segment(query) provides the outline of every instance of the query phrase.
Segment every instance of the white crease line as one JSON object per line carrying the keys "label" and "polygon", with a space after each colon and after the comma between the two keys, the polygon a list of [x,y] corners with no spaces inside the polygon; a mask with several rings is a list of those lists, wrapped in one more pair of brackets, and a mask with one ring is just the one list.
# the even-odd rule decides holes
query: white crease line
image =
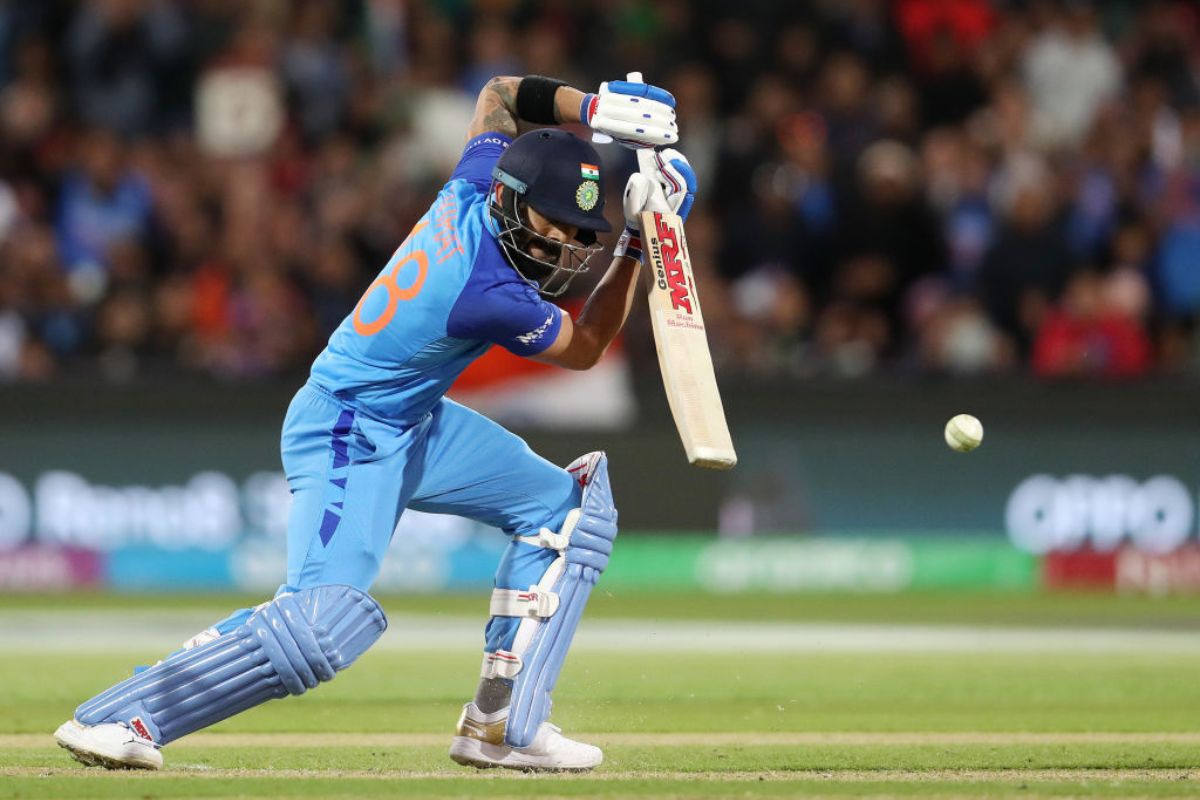
{"label": "white crease line", "polygon": [[[1073,628],[1051,629],[916,625],[648,620],[585,619],[576,638],[579,649],[621,649],[640,652],[824,653],[857,652],[1057,653],[1148,652],[1200,653],[1200,635],[1190,632]],[[81,651],[120,652],[168,649],[216,621],[192,612],[37,612],[0,612],[0,651]],[[426,651],[477,649],[482,645],[483,618],[393,615],[378,648],[385,650]]]}

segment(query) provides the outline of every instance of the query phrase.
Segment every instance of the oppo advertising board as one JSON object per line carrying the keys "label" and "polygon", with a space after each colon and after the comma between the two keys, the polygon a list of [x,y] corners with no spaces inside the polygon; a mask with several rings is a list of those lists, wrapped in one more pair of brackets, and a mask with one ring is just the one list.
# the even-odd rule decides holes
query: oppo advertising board
{"label": "oppo advertising board", "polygon": [[1163,554],[1175,551],[1195,536],[1197,495],[1182,478],[1170,475],[1158,475],[1143,480],[1120,474],[1093,476],[1079,474],[1062,477],[1041,474],[1028,477],[1015,487],[1008,499],[1005,515],[1007,533],[1015,546],[1029,553],[1067,552],[1088,549],[1100,552],[1113,551],[1126,544],[1146,553]]}

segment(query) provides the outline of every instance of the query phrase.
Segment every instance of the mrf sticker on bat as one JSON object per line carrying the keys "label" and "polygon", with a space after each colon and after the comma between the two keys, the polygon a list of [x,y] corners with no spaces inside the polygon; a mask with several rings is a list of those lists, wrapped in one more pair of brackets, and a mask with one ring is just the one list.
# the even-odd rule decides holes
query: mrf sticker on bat
{"label": "mrf sticker on bat", "polygon": [[672,308],[690,315],[694,313],[692,303],[692,289],[680,255],[680,243],[676,228],[660,214],[655,214],[655,233],[659,242],[655,262],[655,271],[656,283],[660,289],[669,292]]}

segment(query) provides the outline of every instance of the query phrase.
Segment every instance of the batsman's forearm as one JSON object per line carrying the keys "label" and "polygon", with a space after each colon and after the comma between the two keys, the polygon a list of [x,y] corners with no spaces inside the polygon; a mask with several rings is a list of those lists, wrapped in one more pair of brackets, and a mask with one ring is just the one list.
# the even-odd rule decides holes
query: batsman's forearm
{"label": "batsman's forearm", "polygon": [[[476,112],[468,131],[469,138],[487,131],[494,131],[515,137],[518,132],[518,124],[522,119],[518,111],[517,97],[523,78],[512,76],[498,76],[491,79],[482,90],[477,101]],[[554,112],[557,123],[580,122],[580,108],[585,93],[567,86],[560,86],[554,94]]]}
{"label": "batsman's forearm", "polygon": [[580,110],[585,93],[577,89],[567,86],[561,86],[555,94],[556,115],[560,124],[581,122]]}
{"label": "batsman's forearm", "polygon": [[641,265],[637,260],[622,256],[614,259],[605,275],[593,291],[575,324],[575,335],[587,337],[588,349],[593,365],[602,356],[621,329],[631,309]]}
{"label": "batsman's forearm", "polygon": [[[518,109],[517,98],[521,83],[526,78],[502,76],[491,79],[485,88],[491,90],[495,96],[496,103],[515,119],[522,119]],[[580,110],[585,93],[579,90],[565,85],[559,87],[554,95],[555,116],[559,124],[581,122]]]}

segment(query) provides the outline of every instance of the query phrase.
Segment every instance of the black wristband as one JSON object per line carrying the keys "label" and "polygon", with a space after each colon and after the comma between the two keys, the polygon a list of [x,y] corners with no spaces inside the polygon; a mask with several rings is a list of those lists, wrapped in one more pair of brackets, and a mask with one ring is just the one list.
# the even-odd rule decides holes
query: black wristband
{"label": "black wristband", "polygon": [[566,86],[565,82],[556,79],[535,75],[523,77],[519,85],[516,97],[516,110],[519,118],[530,123],[550,125],[558,124],[555,101],[555,95],[559,87]]}

